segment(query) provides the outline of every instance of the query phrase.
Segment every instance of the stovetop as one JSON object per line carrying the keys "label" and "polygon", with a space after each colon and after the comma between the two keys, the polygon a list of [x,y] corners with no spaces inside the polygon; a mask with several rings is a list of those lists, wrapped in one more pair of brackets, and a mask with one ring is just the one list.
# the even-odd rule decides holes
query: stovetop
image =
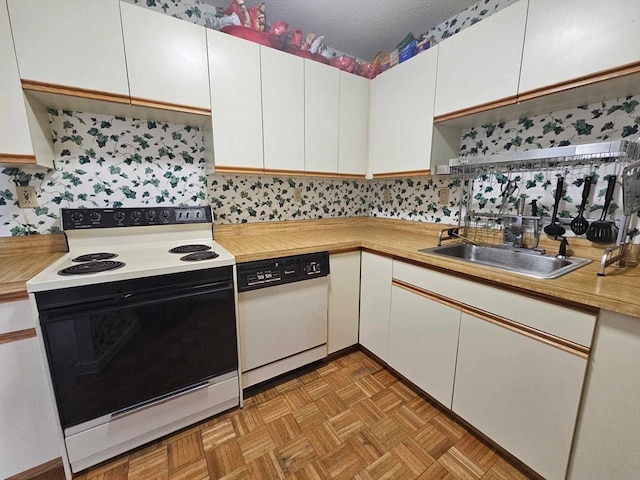
{"label": "stovetop", "polygon": [[[54,263],[27,282],[27,291],[32,292],[50,290],[137,278],[221,267],[235,264],[235,258],[219,244],[213,240],[213,232],[209,207],[169,207],[165,208],[67,210],[63,208],[63,226],[69,245],[69,252]],[[61,270],[71,267],[79,271],[92,270],[92,266],[84,266],[95,262],[119,262],[125,264],[111,270],[73,275],[59,274]],[[192,254],[189,248],[179,249],[179,253],[170,253],[171,248],[199,245],[198,250]],[[101,259],[103,253],[111,253],[117,256],[107,259]],[[158,217],[167,221],[162,223],[158,222]],[[155,212],[152,219],[149,211]]]}

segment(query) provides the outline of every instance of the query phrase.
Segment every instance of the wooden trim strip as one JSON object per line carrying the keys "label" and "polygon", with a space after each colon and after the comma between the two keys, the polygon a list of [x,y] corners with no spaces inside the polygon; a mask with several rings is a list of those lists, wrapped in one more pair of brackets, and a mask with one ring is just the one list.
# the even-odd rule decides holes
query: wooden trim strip
{"label": "wooden trim strip", "polygon": [[264,168],[264,174],[269,175],[286,175],[301,176],[305,176],[305,172],[300,170],[286,170],[272,169],[268,169]]}
{"label": "wooden trim strip", "polygon": [[36,164],[37,161],[35,155],[16,154],[4,153],[0,153],[0,163],[11,164]]}
{"label": "wooden trim strip", "polygon": [[459,309],[463,308],[463,304],[459,302],[454,300],[429,291],[427,291],[415,286],[397,279],[393,278],[392,281],[392,285],[434,301],[444,305],[455,309]]}
{"label": "wooden trim strip", "polygon": [[36,332],[35,328],[31,328],[27,329],[21,330],[5,333],[0,334],[0,344],[3,344],[35,337],[36,336]]}
{"label": "wooden trim strip", "polygon": [[428,175],[432,174],[430,169],[425,170],[402,171],[394,172],[389,172],[385,173],[373,174],[373,178],[397,178],[415,176]]}
{"label": "wooden trim strip", "polygon": [[518,99],[517,95],[513,95],[502,99],[478,105],[459,110],[434,117],[434,124],[443,122],[478,113],[515,104],[517,103]]}
{"label": "wooden trim strip", "polygon": [[29,299],[28,292],[25,290],[21,291],[12,292],[4,293],[0,293],[0,303],[7,303],[25,300]]}
{"label": "wooden trim strip", "polygon": [[207,116],[211,116],[211,109],[202,107],[191,106],[153,100],[136,97],[131,97],[130,100],[131,105],[160,109],[193,114]]}
{"label": "wooden trim strip", "polygon": [[23,90],[28,90],[56,94],[92,99],[97,100],[128,104],[130,103],[130,99],[128,95],[118,94],[95,90],[72,87],[24,79],[21,81]]}
{"label": "wooden trim strip", "polygon": [[330,250],[330,254],[337,254],[348,253],[352,252],[361,251],[361,247],[357,246],[358,247],[348,247],[333,249]]}
{"label": "wooden trim strip", "polygon": [[577,356],[587,359],[590,352],[590,348],[584,346],[556,336],[513,321],[484,311],[468,305],[462,305],[462,312],[466,313],[474,317],[528,337]]}
{"label": "wooden trim strip", "polygon": [[603,81],[610,80],[629,75],[640,73],[640,61],[629,64],[598,72],[555,84],[524,92],[518,95],[518,101],[521,102],[560,92],[584,86]]}
{"label": "wooden trim strip", "polygon": [[214,169],[214,173],[233,174],[274,175],[287,175],[311,177],[328,178],[366,179],[365,174],[354,174],[327,172],[306,171],[288,170],[266,169],[251,167],[240,167],[232,166],[216,165]]}
{"label": "wooden trim strip", "polygon": [[33,480],[36,478],[58,469],[63,468],[63,461],[61,457],[59,457],[19,473],[7,478],[7,480]]}
{"label": "wooden trim strip", "polygon": [[247,167],[225,166],[219,165],[215,165],[214,173],[220,173],[225,174],[229,173],[234,174],[252,174],[263,175],[264,173],[264,168]]}
{"label": "wooden trim strip", "polygon": [[363,174],[350,174],[346,173],[328,172],[306,171],[304,171],[305,176],[314,177],[342,178],[359,178],[364,179],[366,176]]}

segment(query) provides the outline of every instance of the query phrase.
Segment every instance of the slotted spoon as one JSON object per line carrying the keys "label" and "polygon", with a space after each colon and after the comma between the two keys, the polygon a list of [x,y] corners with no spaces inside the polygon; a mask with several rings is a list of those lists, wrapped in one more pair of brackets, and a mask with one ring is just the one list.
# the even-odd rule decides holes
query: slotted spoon
{"label": "slotted spoon", "polygon": [[587,176],[584,181],[582,196],[582,200],[581,204],[579,208],[578,214],[572,221],[570,225],[571,231],[576,235],[581,235],[585,234],[588,229],[589,224],[583,214],[590,191],[591,183],[591,176]]}
{"label": "slotted spoon", "polygon": [[612,200],[617,178],[615,175],[611,175],[608,180],[608,184],[605,196],[602,214],[599,220],[592,223],[589,227],[586,234],[588,240],[592,242],[605,244],[613,242],[615,235],[613,223],[605,220],[608,214],[609,205]]}

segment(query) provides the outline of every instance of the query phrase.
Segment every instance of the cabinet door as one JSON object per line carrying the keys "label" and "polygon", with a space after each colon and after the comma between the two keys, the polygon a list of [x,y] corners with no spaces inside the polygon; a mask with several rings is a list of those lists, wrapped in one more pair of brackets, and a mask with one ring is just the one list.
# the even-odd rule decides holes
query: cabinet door
{"label": "cabinet door", "polygon": [[640,3],[636,1],[616,1],[604,2],[577,0],[564,0],[560,2],[552,0],[530,0],[523,54],[519,91],[526,92],[636,62],[640,61]]}
{"label": "cabinet door", "polygon": [[305,127],[304,131],[305,143],[305,172],[338,173],[338,133],[340,82],[340,70],[330,66],[312,60],[304,59],[304,106]]}
{"label": "cabinet door", "polygon": [[361,277],[359,343],[365,347],[383,360],[387,362],[388,348],[392,271],[393,262],[391,258],[366,252],[362,252]]}
{"label": "cabinet door", "polygon": [[304,66],[302,58],[267,47],[261,47],[262,88],[263,110],[264,159],[265,169],[274,170],[283,170],[304,171]]}
{"label": "cabinet door", "polygon": [[119,0],[104,0],[88,3],[84,0],[61,0],[51,1],[29,0],[9,0],[8,4],[20,75],[23,80],[33,81],[129,96],[129,89],[127,80],[120,14]]}
{"label": "cabinet door", "polygon": [[360,251],[356,251],[330,255],[329,297],[328,314],[328,343],[327,348],[329,354],[358,343],[359,302],[360,288]]}
{"label": "cabinet door", "polygon": [[461,324],[452,410],[547,479],[561,479],[565,478],[587,362],[585,358],[463,312]]}
{"label": "cabinet door", "polygon": [[389,333],[388,364],[448,408],[451,408],[460,320],[460,309],[435,300],[426,296],[411,292],[394,285],[392,289],[391,311]]}
{"label": "cabinet door", "polygon": [[121,2],[122,21],[130,92],[133,104],[167,107],[172,106],[182,110],[194,109],[196,113],[209,113],[210,107],[207,49],[205,28],[143,7]]}
{"label": "cabinet door", "polygon": [[419,172],[426,173],[430,166],[430,157],[433,128],[433,111],[438,51],[438,47],[434,47],[399,65],[385,72],[374,79],[372,84],[370,153],[371,164],[370,169],[373,175],[400,172]]}
{"label": "cabinet door", "polygon": [[[52,398],[48,390],[44,360],[36,337],[0,344],[0,444],[0,478],[7,478],[61,456],[62,452],[57,431]],[[35,327],[35,318],[28,300],[0,304],[0,334]]]}
{"label": "cabinet door", "polygon": [[210,86],[214,151],[216,169],[220,166],[262,170],[263,166],[262,103],[260,61],[260,48],[257,44],[209,29],[207,29]]}
{"label": "cabinet door", "polygon": [[439,45],[440,51],[438,61],[437,83],[434,115],[437,116],[512,97],[514,101],[518,91],[518,84],[527,11],[527,0],[521,0],[471,27],[445,40]]}
{"label": "cabinet door", "polygon": [[338,174],[366,175],[369,120],[369,86],[372,81],[340,70],[339,116]]}
{"label": "cabinet door", "polygon": [[0,71],[0,161],[5,157],[35,156],[30,135],[26,109],[16,61],[6,2],[0,0],[0,58],[2,58],[2,67]]}

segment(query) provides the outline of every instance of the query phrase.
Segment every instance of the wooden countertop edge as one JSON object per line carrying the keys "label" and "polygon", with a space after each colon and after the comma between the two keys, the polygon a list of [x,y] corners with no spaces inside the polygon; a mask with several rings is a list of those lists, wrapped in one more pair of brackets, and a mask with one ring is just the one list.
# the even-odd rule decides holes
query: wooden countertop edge
{"label": "wooden countertop edge", "polygon": [[[298,247],[271,249],[260,252],[253,252],[249,254],[236,254],[236,262],[240,263],[257,260],[324,251],[335,253],[345,249],[363,248],[370,251],[387,255],[445,273],[476,281],[485,284],[544,300],[553,300],[568,307],[593,313],[600,309],[604,309],[640,318],[640,305],[634,305],[606,295],[594,295],[581,292],[555,284],[546,285],[538,283],[535,288],[519,286],[513,283],[524,280],[516,275],[502,273],[493,268],[476,265],[469,265],[453,260],[441,260],[436,257],[420,253],[410,253],[403,249],[399,249],[365,239],[356,241],[328,243]],[[233,253],[233,247],[225,245],[225,238],[217,240]],[[539,282],[552,282],[555,280],[541,280]]]}
{"label": "wooden countertop edge", "polygon": [[[286,246],[254,248],[250,253],[242,253],[241,248],[234,248],[233,244],[238,238],[238,226],[231,227],[222,235],[216,236],[216,240],[235,255],[237,263],[301,254],[327,251],[331,254],[362,248],[378,253],[388,255],[432,269],[474,280],[489,285],[542,299],[553,300],[580,309],[605,309],[640,318],[640,304],[626,302],[607,294],[581,291],[554,283],[544,284],[555,280],[541,280],[532,285],[531,280],[478,265],[470,265],[450,259],[444,260],[434,256],[408,250],[407,247],[393,247],[388,244],[366,238],[365,230],[356,233],[355,228],[377,226],[386,226],[409,233],[410,227],[403,228],[403,223],[398,221],[384,221],[377,222],[362,218],[353,223],[352,237],[348,240],[313,239],[303,245],[297,240]],[[27,299],[26,278],[15,281],[5,282],[0,285],[0,303]],[[331,231],[344,225],[339,221],[318,222],[321,230]],[[253,228],[258,228],[256,237],[266,234],[268,230],[258,227]],[[284,233],[282,228],[275,228],[274,236],[278,236]],[[41,265],[43,269],[55,261],[54,257]],[[53,250],[61,251],[60,241]],[[429,246],[429,239],[425,238],[425,247]],[[434,227],[429,226],[422,235]],[[516,284],[523,282],[527,285],[523,286]],[[394,238],[388,241],[394,243]]]}

